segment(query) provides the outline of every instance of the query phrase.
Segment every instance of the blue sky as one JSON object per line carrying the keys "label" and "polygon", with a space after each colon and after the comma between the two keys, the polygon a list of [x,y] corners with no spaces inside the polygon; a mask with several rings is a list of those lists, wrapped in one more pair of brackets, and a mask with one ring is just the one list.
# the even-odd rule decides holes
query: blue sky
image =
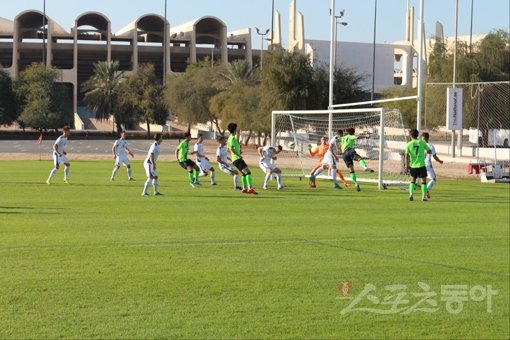
{"label": "blue sky", "polygon": [[[229,30],[234,30],[256,26],[263,30],[271,27],[271,0],[167,0],[167,17],[171,26],[179,25],[196,18],[210,15],[218,17],[226,23]],[[96,11],[104,13],[111,20],[113,33],[144,14],[153,13],[164,15],[164,0],[46,0],[46,13],[69,31],[77,16],[87,11]],[[494,29],[503,29],[509,32],[510,10],[510,0],[459,0],[459,35],[468,35],[470,31],[471,11],[471,2],[474,2],[473,34],[486,33]],[[373,39],[374,0],[336,0],[336,13],[345,8],[344,20],[349,26],[338,26],[338,40],[343,41],[372,43]],[[377,0],[377,42],[391,42],[405,39],[405,12],[408,1],[415,8],[415,20],[419,15],[419,0]],[[331,0],[297,0],[297,8],[305,17],[305,39],[329,40],[330,32],[329,9]],[[454,35],[455,0],[424,0],[425,29],[427,37],[434,33],[436,20],[443,23],[445,35]],[[0,0],[0,17],[13,20],[16,15],[27,9],[38,9],[42,11],[43,0]],[[288,18],[290,0],[274,0],[276,9],[280,11],[282,18],[282,38],[286,46],[288,31]],[[254,32],[254,47],[260,46],[260,39]]]}

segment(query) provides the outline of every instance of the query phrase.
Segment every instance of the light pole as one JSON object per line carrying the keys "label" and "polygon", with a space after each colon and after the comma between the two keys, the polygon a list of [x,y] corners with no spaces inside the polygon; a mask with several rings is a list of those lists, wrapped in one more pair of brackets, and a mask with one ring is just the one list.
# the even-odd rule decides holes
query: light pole
{"label": "light pole", "polygon": [[263,44],[264,36],[265,36],[269,33],[270,29],[268,29],[264,32],[263,33],[258,29],[260,28],[255,27],[256,29],[257,34],[261,36],[261,42],[260,59],[260,66],[262,70],[263,64]]}
{"label": "light pole", "polygon": [[334,42],[333,57],[334,55],[333,62],[334,67],[336,70],[336,66],[337,54],[336,52],[337,48],[338,36],[337,29],[338,25],[346,26],[349,24],[346,22],[340,22],[337,20],[341,18],[344,16],[345,12],[345,10],[341,10],[339,15],[337,16],[335,16],[335,21],[334,40],[333,38]]}
{"label": "light pole", "polygon": [[45,7],[46,2],[47,1],[43,0],[43,16],[42,39],[43,44],[42,53],[42,61],[44,66],[46,66],[46,53],[45,48],[46,50],[46,44],[45,40],[46,36],[46,5]]}
{"label": "light pole", "polygon": [[274,0],[272,0],[272,7],[271,24],[271,40],[270,38],[271,44],[271,50],[273,50],[273,46],[274,32]]}
{"label": "light pole", "polygon": [[164,21],[163,30],[164,30],[163,39],[163,85],[166,85],[167,62],[167,47],[168,43],[167,34],[167,0],[165,0],[164,5]]}
{"label": "light pole", "polygon": [[375,78],[375,60],[376,52],[375,54],[376,44],[376,32],[377,12],[377,0],[375,0],[374,11],[374,17],[373,38],[373,46],[372,67],[372,80],[371,97],[371,101],[375,100],[374,99]]}

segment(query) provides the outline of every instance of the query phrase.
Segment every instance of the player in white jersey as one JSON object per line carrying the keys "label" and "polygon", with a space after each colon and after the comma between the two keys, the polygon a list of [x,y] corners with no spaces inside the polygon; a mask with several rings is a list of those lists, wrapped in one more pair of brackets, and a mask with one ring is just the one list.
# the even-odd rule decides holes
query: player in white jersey
{"label": "player in white jersey", "polygon": [[64,182],[68,184],[68,180],[70,169],[70,163],[67,157],[67,152],[65,151],[67,143],[67,139],[70,134],[70,128],[66,125],[62,130],[63,134],[57,138],[53,146],[53,156],[54,166],[50,173],[46,183],[49,184],[51,183],[51,180],[56,173],[60,167],[60,163],[65,165],[64,174]]}
{"label": "player in white jersey", "polygon": [[210,171],[210,179],[211,185],[216,185],[215,178],[215,171],[214,167],[210,164],[209,159],[205,154],[203,143],[204,138],[202,133],[197,134],[197,141],[194,146],[194,151],[191,153],[196,155],[196,162],[200,169],[200,176],[207,176]]}
{"label": "player in white jersey", "polygon": [[425,163],[427,172],[427,176],[430,180],[427,185],[427,191],[426,195],[429,200],[430,198],[430,191],[434,186],[436,182],[436,175],[432,163],[432,158],[438,162],[438,163],[443,164],[443,161],[437,156],[435,148],[429,141],[430,136],[428,132],[423,132],[421,136],[422,140],[430,147],[432,153],[426,153],[425,158]]}
{"label": "player in white jersey", "polygon": [[125,137],[125,131],[120,132],[120,138],[116,140],[112,148],[113,157],[115,160],[115,166],[112,172],[111,181],[114,181],[117,172],[122,164],[126,165],[127,170],[128,180],[133,181],[134,180],[132,176],[130,163],[127,154],[128,152],[131,157],[134,157],[133,153],[129,150],[127,141]]}
{"label": "player in white jersey", "polygon": [[275,174],[277,181],[277,190],[283,190],[282,177],[282,171],[271,161],[277,159],[277,155],[282,151],[282,146],[278,145],[277,147],[267,146],[258,148],[258,152],[260,156],[259,165],[261,169],[266,175],[264,179],[263,189],[266,190],[268,189],[268,182],[272,174]]}
{"label": "player in white jersey", "polygon": [[151,145],[148,152],[147,156],[144,162],[144,166],[146,173],[147,177],[142,194],[142,196],[148,196],[147,190],[152,183],[154,191],[154,195],[162,195],[158,190],[158,185],[159,183],[158,178],[157,165],[156,167],[158,157],[160,152],[160,145],[162,141],[162,137],[161,133],[156,133],[154,136],[154,141]]}
{"label": "player in white jersey", "polygon": [[331,169],[331,172],[334,185],[334,188],[341,189],[341,188],[337,180],[337,165],[339,150],[339,146],[338,139],[340,136],[339,134],[341,130],[338,130],[337,135],[333,136],[329,141],[329,147],[327,151],[324,156],[322,163],[322,167],[319,168],[311,175],[310,180],[313,182],[317,176],[325,170]]}
{"label": "player in white jersey", "polygon": [[233,168],[228,161],[231,161],[230,157],[228,157],[226,146],[226,140],[223,136],[217,137],[218,145],[216,152],[217,162],[221,171],[233,176],[234,185],[234,189],[239,190],[243,190],[239,185],[239,175],[238,171]]}

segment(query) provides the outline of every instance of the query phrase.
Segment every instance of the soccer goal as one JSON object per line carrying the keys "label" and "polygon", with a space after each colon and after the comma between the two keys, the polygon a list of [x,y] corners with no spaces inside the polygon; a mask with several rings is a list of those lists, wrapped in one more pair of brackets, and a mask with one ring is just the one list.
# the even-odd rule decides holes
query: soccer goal
{"label": "soccer goal", "polygon": [[[408,184],[404,163],[404,151],[407,140],[401,114],[399,110],[386,110],[382,108],[365,108],[361,109],[344,109],[297,111],[272,111],[272,145],[281,145],[284,149],[278,156],[277,165],[283,169],[283,175],[302,178],[309,177],[310,171],[320,159],[312,157],[308,151],[310,146],[314,147],[319,143],[322,136],[330,138],[340,129],[355,128],[356,134],[364,137],[357,140],[356,149],[359,155],[365,158],[369,167],[375,170],[375,173],[366,172],[356,163],[355,168],[359,182],[369,182],[378,184],[379,189],[384,189],[390,186]],[[337,167],[349,178],[346,166],[340,157]],[[332,178],[326,175],[318,178]]]}

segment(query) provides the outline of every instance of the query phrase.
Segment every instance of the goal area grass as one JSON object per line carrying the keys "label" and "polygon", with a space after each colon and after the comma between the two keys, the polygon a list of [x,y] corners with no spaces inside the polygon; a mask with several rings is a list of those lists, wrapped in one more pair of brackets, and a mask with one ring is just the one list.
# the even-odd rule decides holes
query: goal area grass
{"label": "goal area grass", "polygon": [[233,190],[232,177],[216,170],[217,186],[210,186],[208,177],[201,177],[201,187],[191,188],[187,182],[187,173],[174,162],[158,162],[161,196],[140,197],[145,178],[142,162],[132,162],[134,182],[128,182],[124,166],[120,169],[114,182],[110,182],[113,161],[71,161],[70,184],[63,184],[63,168],[56,174],[51,185],[44,184],[53,164],[48,161],[0,161],[0,338],[341,338],[456,338],[509,339],[509,215],[510,193],[508,184],[484,184],[474,180],[448,180],[439,178],[429,202],[409,201],[407,191],[397,187],[379,191],[375,184],[363,184],[359,193],[354,188],[333,189],[330,181],[317,180],[318,188],[310,189],[298,178],[284,178],[285,191],[277,191],[275,181],[270,181],[269,190],[262,190],[263,173],[252,165],[255,188],[260,195],[249,195]]}

